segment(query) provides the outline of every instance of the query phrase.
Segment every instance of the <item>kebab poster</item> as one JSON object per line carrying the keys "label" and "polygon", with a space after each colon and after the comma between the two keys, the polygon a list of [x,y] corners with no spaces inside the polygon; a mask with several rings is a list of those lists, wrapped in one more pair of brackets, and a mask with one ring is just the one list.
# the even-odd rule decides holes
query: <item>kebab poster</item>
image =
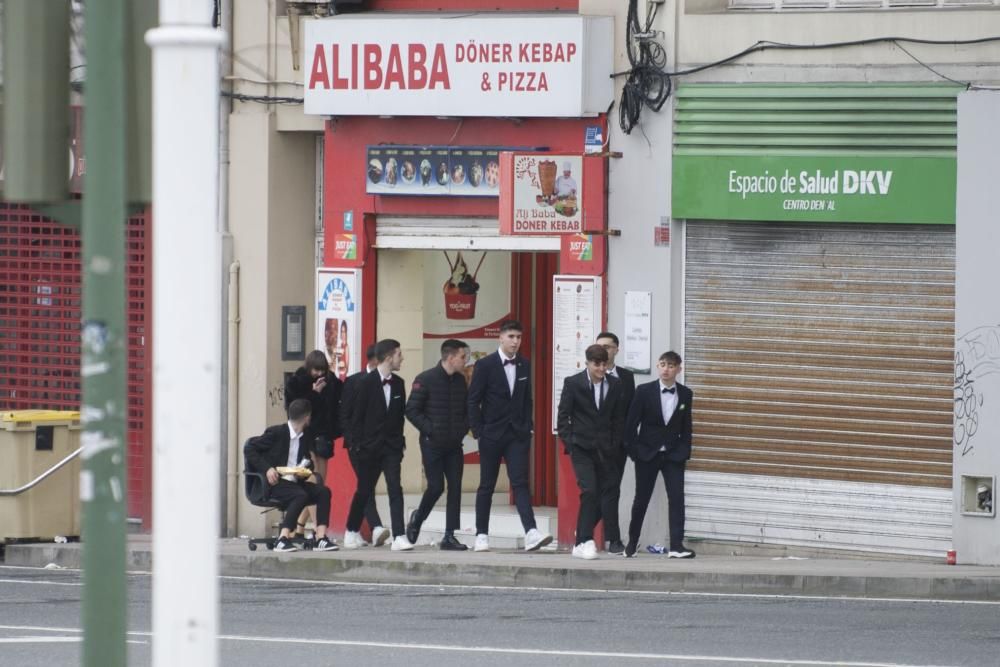
{"label": "kebab poster", "polygon": [[370,194],[476,196],[499,196],[499,151],[504,149],[497,147],[469,147],[380,145],[367,147],[366,192]]}
{"label": "kebab poster", "polygon": [[582,173],[582,158],[578,156],[515,154],[513,161],[513,213],[511,231],[515,234],[568,234],[582,232],[582,217],[580,209]]}

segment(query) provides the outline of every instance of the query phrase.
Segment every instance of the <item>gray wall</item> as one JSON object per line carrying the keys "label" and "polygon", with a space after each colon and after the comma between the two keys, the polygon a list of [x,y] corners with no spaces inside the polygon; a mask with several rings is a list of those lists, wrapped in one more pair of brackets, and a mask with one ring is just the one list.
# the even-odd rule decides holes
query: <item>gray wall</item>
{"label": "gray wall", "polygon": [[959,95],[956,248],[956,352],[954,480],[955,512],[953,539],[959,563],[1000,565],[1000,526],[995,516],[971,514],[964,510],[977,510],[967,476],[990,479],[993,484],[1000,473],[1000,299],[996,293],[1000,281],[1000,236],[997,213],[1000,209],[1000,129],[996,121],[1000,116],[1000,91],[971,91]]}

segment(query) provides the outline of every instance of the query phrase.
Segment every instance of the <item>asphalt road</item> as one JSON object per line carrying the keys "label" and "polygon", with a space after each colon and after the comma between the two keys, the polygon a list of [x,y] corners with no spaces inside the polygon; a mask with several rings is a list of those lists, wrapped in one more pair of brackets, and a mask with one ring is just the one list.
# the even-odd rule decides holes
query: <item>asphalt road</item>
{"label": "asphalt road", "polygon": [[[581,666],[647,664],[690,665],[1000,665],[1000,603],[991,603],[653,593],[319,583],[283,580],[223,578],[221,582],[222,613],[219,664],[246,667],[282,665],[373,665],[389,661],[411,667],[454,665],[536,665]],[[0,566],[0,666],[49,667],[80,663],[80,572],[7,567]],[[129,665],[151,665],[150,576],[143,573],[129,576]]]}

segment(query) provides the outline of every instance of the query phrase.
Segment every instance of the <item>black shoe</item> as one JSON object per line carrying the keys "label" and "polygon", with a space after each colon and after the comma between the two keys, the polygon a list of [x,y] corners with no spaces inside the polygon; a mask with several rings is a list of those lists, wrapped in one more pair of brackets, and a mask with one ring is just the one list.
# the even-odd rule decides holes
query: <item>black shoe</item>
{"label": "black shoe", "polygon": [[680,544],[679,548],[671,548],[667,554],[668,558],[690,559],[695,558],[696,555],[694,551]]}
{"label": "black shoe", "polygon": [[411,544],[416,545],[420,530],[420,524],[416,523],[417,510],[413,510],[410,514],[409,520],[406,527],[405,534],[407,539]]}
{"label": "black shoe", "polygon": [[619,540],[614,540],[610,542],[608,549],[608,553],[615,554],[622,554],[625,550],[625,545]]}
{"label": "black shoe", "polygon": [[446,534],[440,542],[440,550],[463,551],[468,550],[468,546],[462,543],[455,538],[453,534]]}
{"label": "black shoe", "polygon": [[628,545],[624,549],[623,555],[627,558],[635,558],[638,547],[638,542],[630,541]]}
{"label": "black shoe", "polygon": [[279,537],[274,546],[273,550],[277,552],[292,552],[300,550],[291,540],[290,538],[284,537]]}
{"label": "black shoe", "polygon": [[313,547],[313,550],[325,552],[328,551],[337,551],[339,548],[335,541],[327,536],[325,536],[317,541]]}

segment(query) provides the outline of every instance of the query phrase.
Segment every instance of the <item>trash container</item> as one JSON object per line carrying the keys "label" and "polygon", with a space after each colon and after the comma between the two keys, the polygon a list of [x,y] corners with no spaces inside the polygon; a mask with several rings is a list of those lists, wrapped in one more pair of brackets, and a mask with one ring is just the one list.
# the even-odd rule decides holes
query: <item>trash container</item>
{"label": "trash container", "polygon": [[0,541],[50,540],[57,536],[80,536],[80,512],[79,489],[80,457],[76,456],[32,487],[15,494],[9,493],[28,484],[51,469],[79,448],[81,427],[79,411],[22,410],[0,413],[0,495]]}

